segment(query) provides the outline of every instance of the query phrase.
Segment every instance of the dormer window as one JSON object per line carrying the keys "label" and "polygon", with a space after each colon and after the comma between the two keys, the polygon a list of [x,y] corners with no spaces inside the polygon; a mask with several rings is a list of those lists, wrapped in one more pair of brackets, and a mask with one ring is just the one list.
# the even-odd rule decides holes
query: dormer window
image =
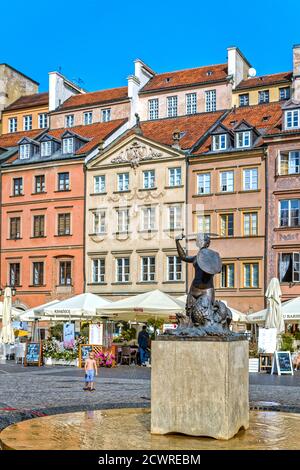
{"label": "dormer window", "polygon": [[225,134],[221,134],[217,135],[214,135],[213,138],[213,150],[215,151],[222,150],[226,150],[227,146],[227,135]]}
{"label": "dormer window", "polygon": [[74,139],[73,137],[63,138],[63,154],[70,154],[74,153]]}
{"label": "dormer window", "polygon": [[50,156],[52,152],[52,143],[49,139],[49,141],[41,142],[41,156]]}
{"label": "dormer window", "polygon": [[299,109],[293,109],[295,110],[291,110],[285,111],[285,128],[288,129],[296,129],[300,127],[299,122]]}
{"label": "dormer window", "polygon": [[31,145],[29,144],[24,144],[20,145],[20,159],[28,159],[30,158],[31,150]]}
{"label": "dormer window", "polygon": [[241,132],[237,132],[236,135],[236,147],[239,148],[245,148],[250,147],[251,143],[251,132],[249,131],[243,131]]}

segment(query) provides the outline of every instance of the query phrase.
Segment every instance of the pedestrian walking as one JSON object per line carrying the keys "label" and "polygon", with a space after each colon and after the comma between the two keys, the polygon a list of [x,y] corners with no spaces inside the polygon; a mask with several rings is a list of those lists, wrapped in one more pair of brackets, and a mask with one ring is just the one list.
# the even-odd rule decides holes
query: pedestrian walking
{"label": "pedestrian walking", "polygon": [[139,352],[141,365],[146,367],[146,362],[148,358],[148,350],[150,338],[148,333],[147,330],[147,326],[143,324],[142,331],[139,332],[138,338]]}
{"label": "pedestrian walking", "polygon": [[93,352],[89,352],[89,357],[85,362],[85,384],[84,390],[89,391],[95,391],[94,383],[94,379],[95,375],[98,375],[97,362],[96,364],[95,356]]}

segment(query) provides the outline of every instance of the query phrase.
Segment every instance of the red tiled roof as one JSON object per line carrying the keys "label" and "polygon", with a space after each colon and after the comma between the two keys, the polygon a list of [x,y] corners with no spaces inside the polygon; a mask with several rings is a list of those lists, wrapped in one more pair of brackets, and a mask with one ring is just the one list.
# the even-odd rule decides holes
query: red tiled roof
{"label": "red tiled roof", "polygon": [[13,147],[17,146],[19,141],[24,137],[28,137],[32,139],[34,139],[40,135],[46,131],[43,129],[38,130],[24,131],[20,132],[4,134],[0,136],[0,147],[5,148]]}
{"label": "red tiled roof", "polygon": [[[245,107],[233,108],[229,114],[222,120],[222,125],[231,130],[239,123],[243,120],[247,122],[248,124],[265,133],[276,124],[281,117],[282,112],[280,103],[276,102],[272,103],[258,105]],[[211,138],[210,135],[201,146],[192,153],[196,154],[205,153],[211,150]]]}
{"label": "red tiled roof", "polygon": [[160,143],[171,146],[173,143],[173,132],[178,131],[184,133],[179,142],[181,149],[188,149],[192,147],[205,132],[207,132],[210,128],[224,113],[224,110],[211,113],[205,113],[188,116],[158,120],[141,122],[141,127],[144,137],[149,138]]}
{"label": "red tiled roof", "polygon": [[26,108],[36,107],[43,106],[48,106],[49,98],[49,94],[50,93],[47,92],[43,93],[38,93],[30,95],[23,96],[19,98],[3,110],[3,112],[8,111],[16,110]]}
{"label": "red tiled roof", "polygon": [[128,90],[127,86],[125,87],[115,88],[111,89],[81,94],[75,95],[69,98],[60,106],[59,111],[62,110],[95,105],[99,105],[112,102],[121,100],[128,99]]}
{"label": "red tiled roof", "polygon": [[213,83],[217,81],[225,81],[228,75],[227,64],[219,64],[217,65],[213,65],[178,71],[158,74],[151,78],[147,84],[142,88],[141,93],[172,89],[178,87],[184,87],[190,85],[194,85],[208,83]]}
{"label": "red tiled roof", "polygon": [[270,74],[268,75],[250,78],[241,81],[236,88],[236,90],[240,90],[245,89],[258,87],[263,86],[275,85],[276,84],[285,83],[287,84],[292,82],[292,72],[284,72],[282,73]]}
{"label": "red tiled roof", "polygon": [[56,138],[60,139],[63,134],[67,131],[73,132],[78,135],[87,139],[91,139],[87,143],[77,150],[76,154],[80,155],[84,154],[99,145],[101,141],[107,138],[127,121],[127,119],[120,119],[107,122],[95,123],[94,124],[77,126],[70,128],[63,128],[51,130],[47,134]]}

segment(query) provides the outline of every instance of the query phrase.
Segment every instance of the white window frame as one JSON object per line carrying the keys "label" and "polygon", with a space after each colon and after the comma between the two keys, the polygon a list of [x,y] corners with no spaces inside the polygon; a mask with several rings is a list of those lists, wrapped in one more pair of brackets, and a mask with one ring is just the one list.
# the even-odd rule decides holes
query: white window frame
{"label": "white window frame", "polygon": [[[129,282],[130,280],[130,258],[128,257],[119,257],[121,258],[116,258],[116,282],[121,283]],[[128,268],[128,272],[126,272],[126,268]],[[119,272],[121,276],[119,278]],[[120,272],[119,270],[120,267]]]}
{"label": "white window frame", "polygon": [[182,279],[182,263],[181,259],[177,256],[167,256],[167,281],[172,282],[181,281]]}
{"label": "white window frame", "polygon": [[[286,153],[282,152],[279,156],[279,169],[278,174],[281,175],[296,175],[300,174],[300,150],[294,150]],[[284,157],[287,157],[287,172],[282,171],[283,167],[283,161]]]}
{"label": "white window frame", "polygon": [[[300,126],[300,111],[299,109],[295,109],[293,110],[289,110],[285,111],[285,129],[298,129]],[[289,122],[290,120],[290,125],[289,126]],[[290,115],[290,119],[289,118]]]}
{"label": "white window frame", "polygon": [[[247,262],[243,263],[243,286],[244,288],[255,289],[259,288],[259,263],[257,262]],[[250,266],[250,270],[249,277],[250,285],[246,285],[246,266]],[[254,283],[255,276],[254,275],[254,266],[257,267],[257,284]]]}
{"label": "white window frame", "polygon": [[[236,132],[236,148],[249,148],[251,145],[251,131],[240,131]],[[240,136],[242,137],[240,140]]]}
{"label": "white window frame", "polygon": [[[245,212],[243,214],[243,235],[246,236],[257,236],[258,234],[258,212],[253,211]],[[255,223],[253,223],[254,221],[255,219]]]}
{"label": "white window frame", "polygon": [[211,216],[207,214],[201,214],[197,215],[197,229],[198,233],[210,233],[211,229]]}
{"label": "white window frame", "polygon": [[94,193],[96,194],[100,194],[105,192],[106,188],[106,180],[105,175],[97,175],[95,176],[94,177]]}
{"label": "white window frame", "polygon": [[[243,190],[246,191],[258,190],[258,168],[248,168],[243,170]],[[248,172],[249,174],[249,183],[247,183],[246,178]],[[246,186],[249,185],[249,187]]]}
{"label": "white window frame", "polygon": [[[156,261],[155,256],[144,256],[146,257],[141,257],[141,274],[140,281],[143,282],[153,282],[155,281],[156,267]],[[145,259],[146,263],[143,263]],[[154,271],[153,269],[154,266]]]}
{"label": "white window frame", "polygon": [[107,122],[111,121],[111,108],[106,108],[101,110],[101,121],[103,122]]}
{"label": "white window frame", "polygon": [[129,209],[127,208],[125,209],[117,209],[117,232],[120,233],[128,233],[129,229],[130,222],[130,218]]}
{"label": "white window frame", "polygon": [[154,189],[155,187],[155,170],[147,170],[143,171],[143,189]]}
{"label": "white window frame", "polygon": [[105,281],[105,258],[94,258],[90,261],[92,261],[92,267],[91,271],[92,277],[92,283],[95,284],[103,284]]}
{"label": "white window frame", "polygon": [[[291,90],[290,87],[280,87],[279,90],[279,100],[281,101],[285,100],[289,100],[290,98],[290,94]],[[283,95],[285,96],[282,96]]]}
{"label": "white window frame", "polygon": [[9,133],[12,133],[17,132],[17,117],[13,117],[8,119],[8,129]]}
{"label": "white window frame", "polygon": [[[300,199],[294,198],[290,199],[285,199],[279,200],[279,227],[299,227],[300,225]],[[292,226],[292,210],[297,210],[296,208],[292,209],[292,202],[297,200],[298,204],[298,224],[293,224]],[[283,210],[287,210],[288,212],[288,224],[286,225],[281,223],[282,214]],[[281,204],[287,201],[288,203],[288,207],[287,209],[283,209],[281,208]]]}
{"label": "white window frame", "polygon": [[220,172],[220,192],[234,192],[234,171],[232,170],[227,170],[229,171],[224,171]]}
{"label": "white window frame", "polygon": [[83,115],[83,124],[86,125],[92,124],[93,120],[93,112],[91,111],[87,111],[89,112],[84,112]]}
{"label": "white window frame", "polygon": [[72,137],[67,137],[63,139],[63,154],[70,154],[74,153],[74,138]]}
{"label": "white window frame", "polygon": [[142,213],[141,211],[142,217],[142,230],[144,231],[148,231],[155,230],[156,226],[156,208],[152,206],[150,207],[151,206],[142,208]]}
{"label": "white window frame", "polygon": [[227,148],[227,135],[225,134],[216,134],[218,135],[213,135],[213,150],[215,151],[226,150]]}
{"label": "white window frame", "polygon": [[260,104],[269,103],[270,101],[270,94],[269,90],[263,90],[258,92],[258,103]]}
{"label": "white window frame", "polygon": [[241,107],[250,105],[249,104],[249,93],[244,93],[239,95],[239,106]]}
{"label": "white window frame", "polygon": [[215,89],[213,90],[209,90],[205,91],[205,112],[212,112],[216,111],[216,91]]}
{"label": "white window frame", "polygon": [[169,176],[169,187],[177,187],[182,185],[182,169],[183,168],[179,167],[168,168]]}
{"label": "white window frame", "polygon": [[69,114],[71,115],[66,115],[65,118],[65,127],[68,128],[73,127],[74,125],[74,114]]}
{"label": "white window frame", "polygon": [[149,99],[148,102],[148,119],[151,120],[155,120],[159,118],[159,99],[157,98],[153,99]]}
{"label": "white window frame", "polygon": [[105,234],[106,232],[106,211],[104,210],[97,210],[93,212],[93,233],[96,234]]}
{"label": "white window frame", "polygon": [[41,156],[50,156],[52,153],[52,144],[51,140],[49,140],[41,142],[40,150]]}
{"label": "white window frame", "polygon": [[129,189],[129,173],[127,172],[123,173],[119,173],[117,176],[117,180],[118,182],[117,187],[119,192],[128,191]]}
{"label": "white window frame", "polygon": [[178,96],[176,95],[172,96],[167,97],[167,117],[176,117],[178,114]]}
{"label": "white window frame", "polygon": [[[210,194],[211,192],[211,173],[201,173],[197,174],[197,193],[198,195],[205,194]],[[202,179],[202,184],[201,182]]]}
{"label": "white window frame", "polygon": [[26,131],[32,130],[32,115],[24,115],[23,118],[23,130]]}
{"label": "white window frame", "polygon": [[31,144],[27,143],[25,144],[21,144],[20,147],[20,159],[29,159],[31,155]]}
{"label": "white window frame", "polygon": [[47,113],[39,113],[38,117],[39,127],[41,129],[47,128],[48,126],[48,117]]}
{"label": "white window frame", "polygon": [[[220,275],[220,288],[225,289],[234,288],[235,284],[235,264],[233,263],[225,263],[222,265],[222,269]],[[233,268],[232,273],[231,270],[232,266]],[[226,272],[224,273],[223,274],[223,270]],[[224,275],[225,274],[225,278],[224,280]]]}
{"label": "white window frame", "polygon": [[169,223],[169,230],[177,230],[182,228],[182,206],[178,204],[170,205],[168,209],[169,215],[168,219]]}
{"label": "white window frame", "polygon": [[188,115],[192,115],[197,113],[197,93],[195,92],[193,93],[187,93],[186,96],[186,114]]}

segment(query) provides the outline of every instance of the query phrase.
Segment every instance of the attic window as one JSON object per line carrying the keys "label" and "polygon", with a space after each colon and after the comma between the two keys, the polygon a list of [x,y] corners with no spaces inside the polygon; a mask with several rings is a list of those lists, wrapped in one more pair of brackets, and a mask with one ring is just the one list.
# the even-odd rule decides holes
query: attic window
{"label": "attic window", "polygon": [[207,71],[206,75],[209,76],[213,75],[213,71],[209,70],[210,71]]}
{"label": "attic window", "polygon": [[265,122],[269,120],[271,116],[263,116],[262,121]]}
{"label": "attic window", "polygon": [[232,121],[230,121],[230,125],[233,126],[238,122],[235,120]]}
{"label": "attic window", "polygon": [[180,132],[179,137],[180,139],[186,135],[186,132],[184,131],[182,132]]}
{"label": "attic window", "polygon": [[165,80],[166,82],[170,82],[171,81],[171,77],[167,77]]}

